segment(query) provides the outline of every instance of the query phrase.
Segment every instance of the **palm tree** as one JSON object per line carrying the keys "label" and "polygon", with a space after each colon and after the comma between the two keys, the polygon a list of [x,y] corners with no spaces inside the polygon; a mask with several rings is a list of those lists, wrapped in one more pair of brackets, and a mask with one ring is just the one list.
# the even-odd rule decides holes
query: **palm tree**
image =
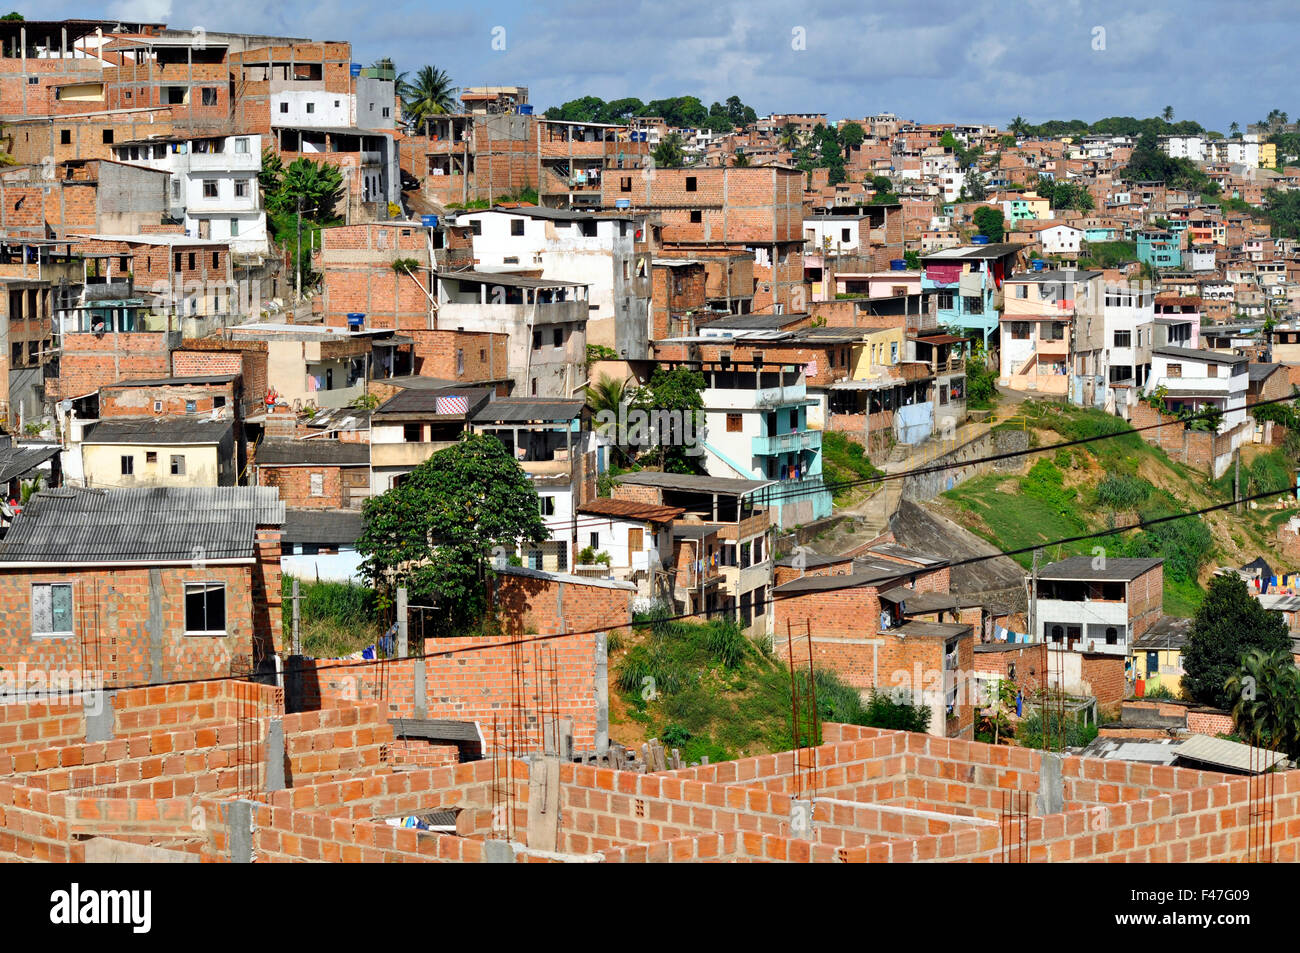
{"label": "palm tree", "polygon": [[800,144],[800,138],[797,128],[791,123],[787,123],[778,134],[777,143],[780,148],[792,151]]}
{"label": "palm tree", "polygon": [[736,151],[733,155],[733,167],[738,168],[747,168],[751,166],[751,161],[748,155],[741,151]]}
{"label": "palm tree", "polygon": [[1172,106],[1166,105],[1162,111],[1162,117],[1167,123],[1171,123],[1174,117],[1174,110]]}
{"label": "palm tree", "polygon": [[673,132],[659,141],[651,155],[656,168],[681,168],[685,163],[685,152],[684,143],[680,134]]}
{"label": "palm tree", "polygon": [[603,375],[597,383],[584,389],[584,394],[587,404],[597,421],[595,429],[599,433],[613,439],[614,445],[629,463],[633,459],[626,448],[626,429],[619,427],[617,422],[626,418],[625,408],[632,400],[636,389],[634,385],[629,387],[627,382]]}
{"label": "palm tree", "polygon": [[1274,749],[1290,753],[1294,751],[1300,723],[1300,674],[1289,651],[1283,650],[1267,653],[1258,648],[1251,648],[1243,655],[1239,670],[1226,679],[1225,688],[1235,700],[1232,711],[1236,728],[1248,742],[1258,746],[1262,743]]}
{"label": "palm tree", "polygon": [[460,89],[453,86],[450,76],[445,72],[433,66],[424,66],[417,72],[414,82],[409,85],[407,97],[404,101],[404,110],[407,117],[413,121],[417,129],[432,116],[450,114],[455,108],[454,95]]}
{"label": "palm tree", "polygon": [[1240,135],[1240,127],[1238,122],[1234,121],[1230,124],[1229,131],[1231,137],[1235,138]]}
{"label": "palm tree", "polygon": [[1026,120],[1018,114],[1009,125],[1008,130],[1016,135],[1020,135],[1027,131],[1029,126]]}

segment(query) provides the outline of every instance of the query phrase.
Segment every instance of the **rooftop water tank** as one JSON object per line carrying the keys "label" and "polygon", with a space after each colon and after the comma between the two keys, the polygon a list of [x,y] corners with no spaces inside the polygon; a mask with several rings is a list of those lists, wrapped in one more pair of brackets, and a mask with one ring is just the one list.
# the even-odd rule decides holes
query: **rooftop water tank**
{"label": "rooftop water tank", "polygon": [[902,271],[906,270],[906,259],[894,259],[890,261],[890,269],[894,271]]}
{"label": "rooftop water tank", "polygon": [[982,235],[977,235],[972,238],[972,244],[983,245],[988,244],[989,240],[988,236]]}

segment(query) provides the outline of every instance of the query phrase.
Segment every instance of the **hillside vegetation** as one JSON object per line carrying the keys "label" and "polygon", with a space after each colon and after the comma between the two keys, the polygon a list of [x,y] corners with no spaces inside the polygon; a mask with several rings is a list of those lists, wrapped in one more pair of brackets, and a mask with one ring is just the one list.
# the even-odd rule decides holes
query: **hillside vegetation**
{"label": "hillside vegetation", "polygon": [[[1010,551],[1232,501],[1233,473],[1213,482],[1204,474],[1175,461],[1136,434],[1122,434],[1130,425],[1102,412],[1028,400],[1020,407],[1034,447],[1114,433],[1121,435],[1027,457],[1020,474],[990,474],[970,479],[942,495],[944,513],[1001,549]],[[1203,597],[1205,583],[1218,565],[1239,566],[1262,554],[1270,563],[1287,564],[1276,556],[1273,538],[1277,526],[1294,511],[1292,468],[1285,453],[1268,448],[1246,447],[1242,455],[1242,495],[1278,490],[1281,508],[1271,500],[1238,516],[1230,509],[1108,536],[1047,547],[1042,555],[1045,563],[1074,555],[1164,558],[1165,612],[1190,617]],[[1029,551],[1013,557],[1023,566],[1030,567],[1033,555]]]}

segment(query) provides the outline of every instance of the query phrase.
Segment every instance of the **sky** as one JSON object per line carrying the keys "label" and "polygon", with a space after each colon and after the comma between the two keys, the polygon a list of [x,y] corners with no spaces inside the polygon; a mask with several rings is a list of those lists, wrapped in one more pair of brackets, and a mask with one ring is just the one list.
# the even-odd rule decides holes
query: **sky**
{"label": "sky", "polygon": [[789,0],[659,0],[604,3],[481,0],[471,3],[352,0],[228,0],[220,4],[173,0],[44,0],[38,9],[10,0],[27,18],[114,18],[163,22],[174,28],[273,34],[352,42],[354,59],[367,64],[386,55],[411,74],[423,64],[445,69],[457,86],[523,85],[539,110],[580,96],[656,98],[696,94],[706,106],[734,94],[760,113],[824,112],[833,120],[889,112],[922,122],[988,122],[1004,126],[1017,114],[1034,123],[1053,118],[1093,120],[1112,115],[1153,116],[1172,105],[1175,119],[1192,119],[1224,133],[1235,119],[1243,128],[1276,108],[1300,119],[1300,93],[1294,95],[1294,38],[1300,35],[1300,5],[1291,0],[1257,0],[1244,8],[1238,2],[1095,0]]}

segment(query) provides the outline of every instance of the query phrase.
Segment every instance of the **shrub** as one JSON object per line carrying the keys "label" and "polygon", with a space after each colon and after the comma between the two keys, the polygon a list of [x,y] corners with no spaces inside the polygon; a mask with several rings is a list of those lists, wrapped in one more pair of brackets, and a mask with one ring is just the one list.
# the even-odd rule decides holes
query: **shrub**
{"label": "shrub", "polygon": [[1152,487],[1148,481],[1140,478],[1121,475],[1109,474],[1098,486],[1096,492],[1098,502],[1114,510],[1132,510],[1145,503],[1150,496]]}

